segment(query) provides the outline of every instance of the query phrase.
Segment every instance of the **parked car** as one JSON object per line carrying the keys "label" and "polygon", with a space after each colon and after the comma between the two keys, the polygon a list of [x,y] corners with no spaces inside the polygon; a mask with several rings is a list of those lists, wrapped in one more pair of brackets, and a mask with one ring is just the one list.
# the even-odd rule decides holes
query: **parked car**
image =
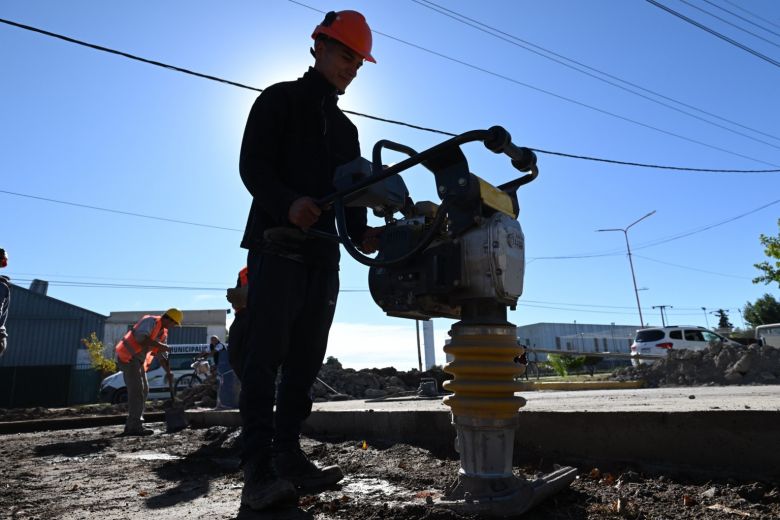
{"label": "parked car", "polygon": [[635,339],[631,347],[632,365],[636,365],[655,362],[657,358],[665,358],[671,349],[679,350],[684,349],[697,351],[703,350],[711,344],[720,344],[736,346],[740,346],[740,344],[723,336],[702,327],[690,326],[670,326],[666,327],[656,327],[637,330]]}

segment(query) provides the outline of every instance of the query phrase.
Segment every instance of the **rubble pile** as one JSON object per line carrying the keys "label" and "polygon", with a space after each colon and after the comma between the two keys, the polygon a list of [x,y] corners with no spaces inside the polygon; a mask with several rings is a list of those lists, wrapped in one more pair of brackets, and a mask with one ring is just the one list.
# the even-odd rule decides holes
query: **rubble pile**
{"label": "rubble pile", "polygon": [[737,346],[714,344],[701,351],[681,350],[670,350],[667,358],[652,363],[622,368],[615,371],[611,378],[615,380],[645,380],[649,386],[687,386],[749,384],[780,384],[780,349],[774,347],[755,344],[747,346]]}
{"label": "rubble pile", "polygon": [[340,393],[335,395],[329,388],[319,382],[315,382],[313,389],[315,401],[331,400],[335,396],[346,396],[365,399],[388,397],[401,394],[417,392],[421,379],[429,378],[437,380],[437,389],[441,392],[441,383],[453,377],[444,373],[440,367],[434,367],[430,370],[422,372],[414,369],[407,372],[399,371],[393,367],[365,369],[359,370],[344,368],[336,358],[329,357],[322,367],[318,377],[323,383]]}

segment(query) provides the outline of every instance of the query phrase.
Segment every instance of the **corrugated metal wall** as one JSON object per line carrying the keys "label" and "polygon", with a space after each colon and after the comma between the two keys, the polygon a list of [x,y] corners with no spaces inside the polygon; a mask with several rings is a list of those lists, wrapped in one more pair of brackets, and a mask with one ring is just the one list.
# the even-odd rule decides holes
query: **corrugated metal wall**
{"label": "corrugated metal wall", "polygon": [[575,352],[598,352],[629,353],[631,341],[639,326],[602,324],[552,323],[539,323],[517,327],[518,340],[532,348],[548,349]]}
{"label": "corrugated metal wall", "polygon": [[7,349],[0,361],[0,406],[14,407],[29,406],[59,406],[96,401],[99,375],[92,370],[77,370],[77,362],[84,359],[86,350],[80,340],[95,332],[102,340],[106,317],[62,301],[13,285],[7,327],[9,336]]}
{"label": "corrugated metal wall", "polygon": [[208,334],[206,326],[194,326],[190,327],[184,326],[182,327],[176,327],[169,330],[168,343],[172,345],[208,343],[209,341]]}
{"label": "corrugated metal wall", "polygon": [[32,292],[24,288],[13,285],[8,320],[6,326],[9,334],[7,351],[0,360],[0,366],[31,366],[76,365],[77,351],[81,346],[80,340],[95,331],[102,340],[106,317],[56,299]]}

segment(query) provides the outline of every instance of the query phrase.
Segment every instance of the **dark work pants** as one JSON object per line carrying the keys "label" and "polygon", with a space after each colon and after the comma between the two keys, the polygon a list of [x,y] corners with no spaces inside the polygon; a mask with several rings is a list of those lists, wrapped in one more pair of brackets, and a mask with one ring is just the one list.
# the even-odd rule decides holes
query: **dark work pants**
{"label": "dark work pants", "polygon": [[[273,255],[250,252],[248,259],[249,273],[249,294],[248,298],[249,328],[245,348],[244,366],[241,381],[240,411],[243,424],[243,462],[269,456],[272,447],[281,448],[297,445],[302,422],[311,414],[312,401],[310,394],[312,384],[320,370],[325,355],[329,331],[334,315],[339,286],[338,271],[324,269]],[[281,367],[281,378],[278,391],[275,387],[277,372]]]}

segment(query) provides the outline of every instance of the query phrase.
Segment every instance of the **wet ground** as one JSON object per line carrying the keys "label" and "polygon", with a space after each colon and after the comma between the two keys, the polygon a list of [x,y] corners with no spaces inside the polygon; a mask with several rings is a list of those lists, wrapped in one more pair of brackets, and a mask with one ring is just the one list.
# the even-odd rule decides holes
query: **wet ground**
{"label": "wet ground", "polygon": [[[120,519],[151,518],[157,520],[180,519],[346,519],[457,520],[474,517],[439,508],[434,504],[458,471],[458,460],[437,458],[429,452],[407,445],[382,446],[359,442],[330,443],[306,438],[302,447],[313,458],[325,464],[340,464],[347,476],[339,488],[300,497],[297,503],[262,514],[240,509],[239,500],[242,484],[237,455],[238,429],[219,427],[166,434],[162,422],[151,424],[159,433],[145,438],[120,438],[121,426],[20,434],[0,436],[0,487],[0,519]],[[713,479],[693,481],[670,475],[644,475],[625,468],[579,468],[579,475],[571,487],[522,517],[530,519],[584,519],[617,518],[650,519],[703,518],[709,519],[780,518],[780,483]],[[529,476],[539,468],[525,467],[521,470]]]}

